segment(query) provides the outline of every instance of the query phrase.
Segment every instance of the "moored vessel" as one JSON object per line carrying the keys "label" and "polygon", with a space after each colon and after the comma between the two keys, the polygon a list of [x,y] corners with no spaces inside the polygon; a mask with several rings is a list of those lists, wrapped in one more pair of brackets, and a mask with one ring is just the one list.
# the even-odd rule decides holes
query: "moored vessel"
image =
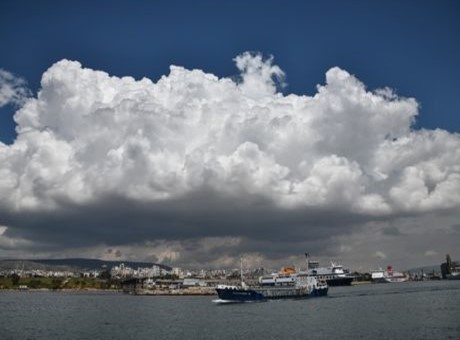
{"label": "moored vessel", "polygon": [[347,286],[351,285],[352,281],[354,280],[354,276],[345,271],[342,265],[336,264],[332,262],[330,267],[319,267],[319,262],[309,260],[309,255],[307,252],[305,255],[307,259],[308,268],[307,271],[310,276],[316,277],[320,280],[325,280],[328,286]]}
{"label": "moored vessel", "polygon": [[447,274],[446,277],[448,280],[460,280],[460,272],[454,272],[456,273]]}
{"label": "moored vessel", "polygon": [[395,283],[404,282],[408,281],[409,277],[405,274],[400,272],[393,271],[393,270],[392,266],[388,266],[386,271],[381,269],[371,271],[371,279],[373,283]]}
{"label": "moored vessel", "polygon": [[441,265],[441,270],[442,276],[444,279],[453,280],[460,280],[460,262],[452,261],[450,256],[448,253],[446,256],[446,262]]}
{"label": "moored vessel", "polygon": [[387,269],[388,270],[384,273],[384,277],[387,282],[392,283],[406,282],[409,279],[407,275],[403,273],[394,271],[393,270],[392,266],[388,266]]}

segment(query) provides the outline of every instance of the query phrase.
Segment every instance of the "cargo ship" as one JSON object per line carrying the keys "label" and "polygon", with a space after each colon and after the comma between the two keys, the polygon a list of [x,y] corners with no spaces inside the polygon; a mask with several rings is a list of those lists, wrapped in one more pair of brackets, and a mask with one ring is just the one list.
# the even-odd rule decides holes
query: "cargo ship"
{"label": "cargo ship", "polygon": [[214,300],[215,303],[230,303],[253,302],[260,302],[275,299],[293,299],[323,296],[327,295],[328,288],[327,283],[323,280],[319,280],[315,277],[310,275],[306,272],[297,272],[292,268],[285,268],[279,273],[274,273],[268,276],[261,276],[258,281],[258,285],[252,286],[247,286],[242,278],[240,286],[228,285],[219,285],[215,288],[219,299]]}

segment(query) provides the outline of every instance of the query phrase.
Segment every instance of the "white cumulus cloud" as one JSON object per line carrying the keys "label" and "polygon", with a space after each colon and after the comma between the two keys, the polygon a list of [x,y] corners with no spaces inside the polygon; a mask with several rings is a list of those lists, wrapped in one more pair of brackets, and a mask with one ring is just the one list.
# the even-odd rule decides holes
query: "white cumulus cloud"
{"label": "white cumulus cloud", "polygon": [[443,131],[411,131],[411,124],[418,113],[415,99],[398,97],[388,89],[371,92],[354,76],[336,67],[326,72],[326,85],[318,85],[318,92],[314,97],[291,95],[285,96],[276,92],[275,79],[284,73],[268,59],[246,53],[234,59],[242,74],[240,83],[200,71],[172,66],[170,73],[155,83],[148,79],[116,78],[102,72],[84,68],[77,62],[63,60],[53,65],[43,76],[38,97],[29,99],[15,115],[19,134],[16,144],[0,148],[2,202],[18,209],[52,207],[55,198],[64,196],[76,201],[91,200],[109,192],[136,199],[157,200],[177,197],[205,186],[232,195],[257,194],[272,199],[277,205],[286,207],[339,205],[358,212],[388,213],[392,211],[451,207],[460,204],[460,137]]}

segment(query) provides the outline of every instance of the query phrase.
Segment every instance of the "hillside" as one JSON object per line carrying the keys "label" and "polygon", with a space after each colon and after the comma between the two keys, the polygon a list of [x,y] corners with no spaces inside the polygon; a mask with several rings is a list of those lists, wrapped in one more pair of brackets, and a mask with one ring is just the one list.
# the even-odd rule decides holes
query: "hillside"
{"label": "hillside", "polygon": [[157,265],[165,269],[170,269],[170,267],[165,265],[148,262],[120,261],[108,261],[96,259],[74,258],[68,258],[66,259],[14,259],[0,260],[0,270],[8,270],[17,269],[32,270],[36,269],[43,270],[92,270],[108,268],[109,269],[115,266],[118,266],[122,263],[131,268],[146,267],[152,267],[153,265]]}

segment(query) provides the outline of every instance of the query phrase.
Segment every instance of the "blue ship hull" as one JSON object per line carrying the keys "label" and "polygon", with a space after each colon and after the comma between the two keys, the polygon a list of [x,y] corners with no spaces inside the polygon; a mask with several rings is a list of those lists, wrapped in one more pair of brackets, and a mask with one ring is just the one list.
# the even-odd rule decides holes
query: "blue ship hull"
{"label": "blue ship hull", "polygon": [[220,302],[259,302],[266,301],[270,299],[294,299],[314,297],[325,296],[327,295],[328,287],[320,289],[315,289],[309,293],[305,289],[285,288],[267,288],[245,289],[236,289],[218,288],[216,289]]}
{"label": "blue ship hull", "polygon": [[326,281],[329,287],[330,286],[350,286],[354,278],[352,277],[338,277],[331,279],[327,279]]}
{"label": "blue ship hull", "polygon": [[252,302],[263,301],[267,300],[264,295],[253,290],[237,289],[221,289],[217,288],[216,290],[219,298],[224,301],[237,302]]}

